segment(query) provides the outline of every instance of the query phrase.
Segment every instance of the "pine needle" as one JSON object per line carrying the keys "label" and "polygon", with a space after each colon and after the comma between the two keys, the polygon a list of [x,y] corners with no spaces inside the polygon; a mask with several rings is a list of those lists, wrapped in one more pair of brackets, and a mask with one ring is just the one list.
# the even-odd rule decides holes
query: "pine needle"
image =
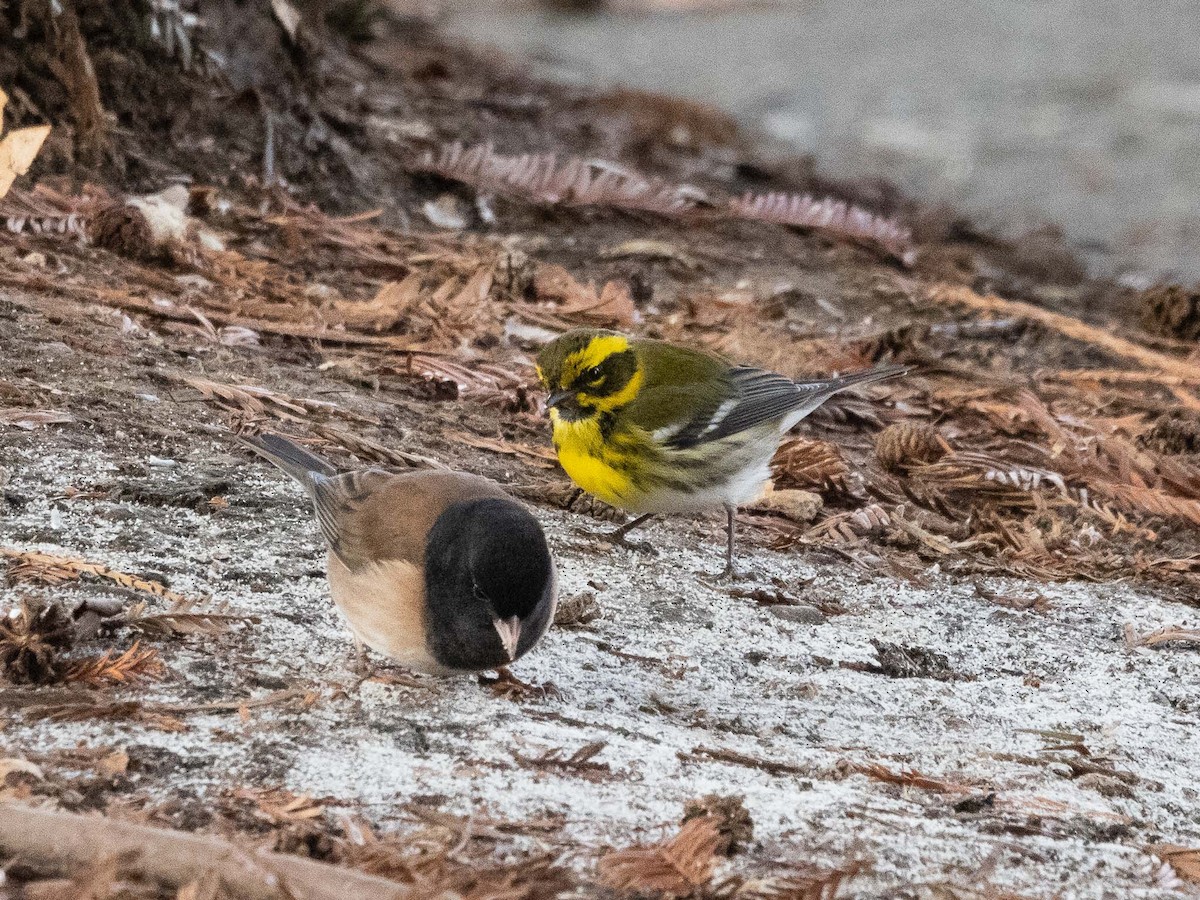
{"label": "pine needle", "polygon": [[602,881],[606,886],[619,890],[643,893],[654,893],[669,897],[686,897],[711,880],[717,861],[717,849],[722,840],[717,824],[711,815],[688,820],[674,837],[650,847],[625,849],[609,853],[599,860],[598,869]]}
{"label": "pine needle", "polygon": [[80,682],[95,686],[105,683],[126,683],[148,678],[158,678],[166,671],[156,649],[151,647],[142,648],[136,640],[132,647],[119,656],[114,657],[112,649],[101,656],[79,661],[70,667],[64,677],[65,681]]}
{"label": "pine needle", "polygon": [[1092,345],[1161,373],[1177,377],[1188,384],[1200,380],[1200,366],[1145,347],[1069,316],[1043,309],[1025,302],[1006,300],[994,295],[981,295],[967,288],[945,284],[934,285],[926,296],[935,303],[966,307],[978,312],[1026,320],[1059,332],[1067,337]]}

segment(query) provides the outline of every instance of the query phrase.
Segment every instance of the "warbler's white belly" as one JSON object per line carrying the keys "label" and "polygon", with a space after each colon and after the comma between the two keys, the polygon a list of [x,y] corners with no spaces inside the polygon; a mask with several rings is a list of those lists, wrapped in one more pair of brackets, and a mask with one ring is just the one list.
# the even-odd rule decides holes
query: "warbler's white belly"
{"label": "warbler's white belly", "polygon": [[778,437],[771,432],[742,434],[715,443],[686,450],[670,451],[665,465],[678,471],[686,485],[672,485],[668,478],[648,485],[645,491],[631,493],[623,507],[633,513],[689,514],[730,506],[736,507],[749,503],[758,498],[771,478],[770,464],[778,445]]}

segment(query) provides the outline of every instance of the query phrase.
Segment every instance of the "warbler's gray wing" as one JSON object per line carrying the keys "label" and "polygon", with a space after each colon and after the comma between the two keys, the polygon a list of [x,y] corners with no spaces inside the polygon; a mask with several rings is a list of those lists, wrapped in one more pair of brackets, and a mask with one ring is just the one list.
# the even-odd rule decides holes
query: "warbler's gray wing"
{"label": "warbler's gray wing", "polygon": [[684,449],[733,435],[769,422],[778,421],[781,432],[789,429],[835,394],[852,386],[870,383],[904,373],[907,369],[899,366],[885,367],[826,380],[796,382],[780,374],[752,367],[738,366],[729,371],[732,389],[727,399],[714,409],[704,411],[665,439],[665,445],[673,449]]}

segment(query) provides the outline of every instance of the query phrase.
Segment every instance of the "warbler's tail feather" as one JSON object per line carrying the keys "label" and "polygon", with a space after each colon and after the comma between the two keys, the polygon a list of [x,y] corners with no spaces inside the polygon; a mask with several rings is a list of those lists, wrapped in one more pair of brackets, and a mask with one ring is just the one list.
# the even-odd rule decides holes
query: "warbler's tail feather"
{"label": "warbler's tail feather", "polygon": [[909,371],[908,367],[901,365],[890,365],[853,373],[831,379],[816,381],[799,381],[795,384],[803,390],[811,390],[827,397],[854,386],[869,384],[890,378],[904,375]]}
{"label": "warbler's tail feather", "polygon": [[783,420],[783,430],[787,431],[822,405],[833,396],[849,388],[873,383],[885,379],[902,375],[909,371],[906,366],[886,366],[829,379],[813,381],[798,381],[794,383],[800,394]]}
{"label": "warbler's tail feather", "polygon": [[271,462],[284,472],[298,481],[308,490],[312,490],[318,481],[336,475],[336,469],[325,460],[285,438],[276,434],[264,433],[257,436],[239,436],[239,441]]}

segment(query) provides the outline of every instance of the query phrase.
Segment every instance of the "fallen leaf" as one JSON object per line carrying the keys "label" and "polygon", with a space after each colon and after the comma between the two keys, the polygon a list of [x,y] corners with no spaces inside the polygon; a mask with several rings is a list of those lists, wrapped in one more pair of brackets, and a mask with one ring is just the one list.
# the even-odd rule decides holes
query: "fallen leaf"
{"label": "fallen leaf", "polygon": [[589,300],[594,303],[597,299],[594,290],[589,291],[562,266],[555,264],[541,264],[536,270],[533,281],[534,292],[539,299],[564,303],[570,305]]}
{"label": "fallen leaf", "polygon": [[97,764],[97,769],[103,774],[110,776],[122,775],[126,773],[130,760],[128,754],[120,750],[116,750],[100,759]]}
{"label": "fallen leaf", "polygon": [[650,239],[634,239],[602,250],[600,254],[601,258],[614,259],[632,257],[643,257],[653,259],[663,259],[675,261],[689,269],[699,268],[698,262],[674,244],[665,241]]}
{"label": "fallen leaf", "polygon": [[[10,131],[0,141],[0,198],[6,196],[16,178],[26,173],[51,130],[49,125],[22,128]],[[0,88],[0,119],[8,100],[7,94]]]}
{"label": "fallen leaf", "polygon": [[15,773],[24,773],[32,775],[38,780],[44,780],[44,774],[38,766],[26,760],[15,758],[0,759],[0,787],[9,775]]}
{"label": "fallen leaf", "polygon": [[54,410],[33,410],[9,408],[11,409],[0,409],[0,424],[9,425],[27,430],[33,430],[38,427],[51,424],[58,424],[74,422],[74,417],[67,412]]}
{"label": "fallen leaf", "polygon": [[1190,848],[1169,844],[1158,844],[1148,848],[1150,852],[1169,864],[1180,878],[1191,883],[1200,884],[1200,848]]}
{"label": "fallen leaf", "polygon": [[271,0],[272,11],[291,41],[295,42],[297,34],[301,21],[301,13],[287,0]]}
{"label": "fallen leaf", "polygon": [[422,275],[411,275],[404,280],[385,283],[371,300],[365,301],[340,300],[335,302],[333,307],[341,321],[349,328],[381,332],[393,329],[416,310],[420,304],[423,287]]}

